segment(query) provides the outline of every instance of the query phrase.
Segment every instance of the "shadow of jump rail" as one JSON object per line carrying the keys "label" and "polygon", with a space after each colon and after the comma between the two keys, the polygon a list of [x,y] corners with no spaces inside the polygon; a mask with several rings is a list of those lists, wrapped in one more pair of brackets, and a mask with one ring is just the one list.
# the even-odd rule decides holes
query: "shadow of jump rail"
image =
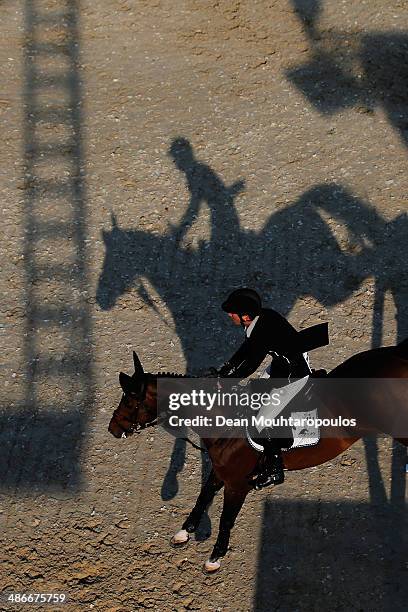
{"label": "shadow of jump rail", "polygon": [[345,502],[275,502],[272,497],[266,501],[264,508],[255,597],[253,607],[254,612],[285,612],[326,610],[384,612],[389,610],[402,611],[406,609],[408,590],[406,578],[407,516],[403,506],[384,503],[376,504]]}

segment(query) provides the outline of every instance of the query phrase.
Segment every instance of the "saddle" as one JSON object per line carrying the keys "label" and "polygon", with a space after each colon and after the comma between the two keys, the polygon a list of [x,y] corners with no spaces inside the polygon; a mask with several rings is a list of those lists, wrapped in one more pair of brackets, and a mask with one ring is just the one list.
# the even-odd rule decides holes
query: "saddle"
{"label": "saddle", "polygon": [[[262,407],[257,414],[255,418],[261,420],[260,424],[246,428],[246,434],[248,443],[257,451],[263,452],[263,446],[258,443],[253,439],[259,437],[265,427],[262,427],[262,420],[271,420],[276,419],[285,411],[286,417],[291,416],[294,422],[292,429],[292,433],[294,440],[293,444],[288,448],[281,449],[285,451],[292,449],[315,445],[319,442],[320,436],[319,428],[314,424],[318,416],[317,408],[313,404],[313,399],[310,393],[312,386],[312,378],[325,376],[325,370],[316,370],[310,375],[277,389],[272,389],[271,394],[279,393],[280,402],[277,406],[272,404]],[[299,394],[303,395],[306,404],[310,404],[310,409],[296,410],[296,398]],[[293,401],[293,411],[287,410],[287,406]]]}

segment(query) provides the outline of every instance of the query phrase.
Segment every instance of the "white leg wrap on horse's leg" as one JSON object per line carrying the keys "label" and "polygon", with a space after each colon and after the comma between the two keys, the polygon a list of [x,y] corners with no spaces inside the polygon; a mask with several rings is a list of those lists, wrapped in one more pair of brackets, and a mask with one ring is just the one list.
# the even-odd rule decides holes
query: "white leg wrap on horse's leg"
{"label": "white leg wrap on horse's leg", "polygon": [[211,561],[210,559],[205,562],[204,567],[205,571],[211,573],[211,572],[215,572],[219,569],[220,569],[221,564],[220,561]]}
{"label": "white leg wrap on horse's leg", "polygon": [[190,537],[188,532],[186,531],[188,530],[181,529],[173,536],[172,541],[175,544],[180,544],[184,543],[188,541]]}

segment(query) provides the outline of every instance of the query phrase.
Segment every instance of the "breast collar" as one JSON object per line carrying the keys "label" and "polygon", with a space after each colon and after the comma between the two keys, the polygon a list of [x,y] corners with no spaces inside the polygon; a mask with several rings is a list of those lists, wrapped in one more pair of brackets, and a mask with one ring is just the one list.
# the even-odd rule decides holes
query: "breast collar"
{"label": "breast collar", "polygon": [[249,326],[246,328],[245,333],[247,338],[249,338],[259,318],[259,314],[258,316],[256,316]]}

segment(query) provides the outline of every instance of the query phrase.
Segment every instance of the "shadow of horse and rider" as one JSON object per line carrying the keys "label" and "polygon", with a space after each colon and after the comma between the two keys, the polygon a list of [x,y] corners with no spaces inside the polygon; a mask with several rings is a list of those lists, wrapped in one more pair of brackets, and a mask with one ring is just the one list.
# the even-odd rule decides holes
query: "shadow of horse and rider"
{"label": "shadow of horse and rider", "polygon": [[[230,289],[244,285],[256,287],[270,301],[270,305],[287,317],[299,298],[310,296],[327,308],[345,302],[370,277],[375,285],[373,320],[373,336],[381,342],[385,294],[390,293],[395,303],[398,341],[408,336],[408,272],[401,262],[401,249],[408,231],[408,217],[405,213],[387,222],[373,206],[356,197],[341,185],[333,183],[314,186],[286,208],[274,211],[259,232],[242,228],[234,200],[244,187],[244,180],[239,180],[229,188],[211,167],[195,158],[191,144],[185,138],[177,138],[171,143],[170,154],[177,168],[184,174],[190,194],[190,201],[180,223],[168,226],[167,232],[159,234],[139,229],[122,229],[113,215],[111,229],[103,232],[106,254],[97,289],[97,302],[102,309],[110,310],[125,292],[134,289],[143,301],[160,315],[155,299],[149,293],[148,283],[171,314],[186,362],[186,373],[195,374],[211,365],[220,363],[229,356],[238,339],[220,312],[220,303]],[[178,491],[177,475],[184,465],[186,448],[184,440],[176,439],[169,468],[162,487],[162,499],[172,499]],[[188,239],[203,206],[208,206],[211,219],[209,237],[192,244]],[[327,216],[346,227],[347,237],[340,242],[328,222]]]}
{"label": "shadow of horse and rider", "polygon": [[[309,44],[309,59],[286,70],[286,76],[317,112],[327,118],[347,109],[353,109],[374,118],[377,108],[382,110],[404,146],[408,148],[408,34],[402,30],[361,32],[358,28],[354,30],[344,30],[334,27],[321,26],[321,18],[324,4],[322,0],[291,0]],[[384,299],[388,290],[395,300],[397,323],[397,336],[400,341],[406,334],[406,305],[408,295],[405,270],[407,215],[402,215],[389,224],[373,211],[372,222],[366,220],[366,215],[353,217],[352,222],[355,232],[365,236],[366,221],[369,227],[369,234],[374,234],[374,261],[376,285],[373,311],[372,348],[380,347],[383,339]],[[379,469],[376,442],[372,440],[365,440],[371,495],[376,501],[385,502],[386,496]],[[391,489],[391,499],[401,499],[401,494],[405,486],[400,468],[400,460],[394,451],[392,464],[393,479]],[[379,260],[384,253],[386,257],[385,263]],[[334,209],[333,216],[342,219]],[[393,253],[395,257],[393,262],[389,258]],[[380,243],[387,248],[377,248]]]}
{"label": "shadow of horse and rider", "polygon": [[397,132],[405,146],[408,146],[408,34],[402,31],[376,31],[365,33],[358,31],[343,31],[334,27],[318,28],[323,6],[322,0],[292,0],[292,4],[300,20],[310,46],[310,58],[305,62],[288,70],[285,75],[305,97],[315,110],[326,116],[330,116],[345,109],[355,107],[363,113],[373,114],[377,107],[383,109],[389,122]]}
{"label": "shadow of horse and rider", "polygon": [[[309,509],[296,503],[284,503],[280,512],[279,504],[266,501],[261,540],[264,544],[259,559],[256,591],[253,608],[257,612],[270,609],[271,593],[279,593],[279,607],[293,609],[298,606],[298,593],[309,593],[309,598],[302,597],[302,607],[314,608],[313,594],[318,593],[319,607],[332,606],[333,600],[345,609],[353,608],[357,601],[360,609],[405,609],[407,591],[402,574],[406,548],[406,506],[404,500],[406,451],[394,446],[391,470],[391,491],[387,497],[379,466],[376,440],[366,439],[365,445],[370,491],[370,504],[344,502],[309,504]],[[292,0],[309,43],[309,58],[286,71],[286,76],[317,112],[326,118],[350,108],[374,118],[377,108],[382,110],[404,146],[408,146],[408,34],[402,30],[365,32],[343,31],[335,27],[319,26],[323,5],[322,0]],[[380,347],[383,341],[384,299],[388,291],[395,301],[398,339],[406,337],[408,292],[407,287],[406,256],[407,214],[401,215],[389,223],[363,202],[357,201],[357,211],[347,206],[338,207],[336,200],[328,199],[328,213],[367,243],[370,252],[367,273],[371,273],[375,281],[372,328],[372,347]],[[305,538],[296,536],[296,528],[304,524],[306,515],[315,533],[320,529],[325,536]],[[278,526],[282,532],[291,534],[277,552],[275,533]],[[354,260],[359,267],[368,252],[364,247]],[[271,580],[270,566],[286,568]],[[319,559],[319,563],[314,563],[312,576],[304,559]],[[347,518],[342,526],[335,524],[343,513]],[[369,5],[361,7],[361,16],[368,16]],[[376,527],[368,533],[366,525],[373,520]],[[287,524],[288,519],[296,525],[295,530]],[[329,567],[336,579],[331,581]],[[372,552],[376,549],[381,550],[381,556]],[[310,542],[316,549],[307,550]],[[287,567],[288,558],[295,562]],[[322,519],[315,520],[312,514],[316,514]]]}

